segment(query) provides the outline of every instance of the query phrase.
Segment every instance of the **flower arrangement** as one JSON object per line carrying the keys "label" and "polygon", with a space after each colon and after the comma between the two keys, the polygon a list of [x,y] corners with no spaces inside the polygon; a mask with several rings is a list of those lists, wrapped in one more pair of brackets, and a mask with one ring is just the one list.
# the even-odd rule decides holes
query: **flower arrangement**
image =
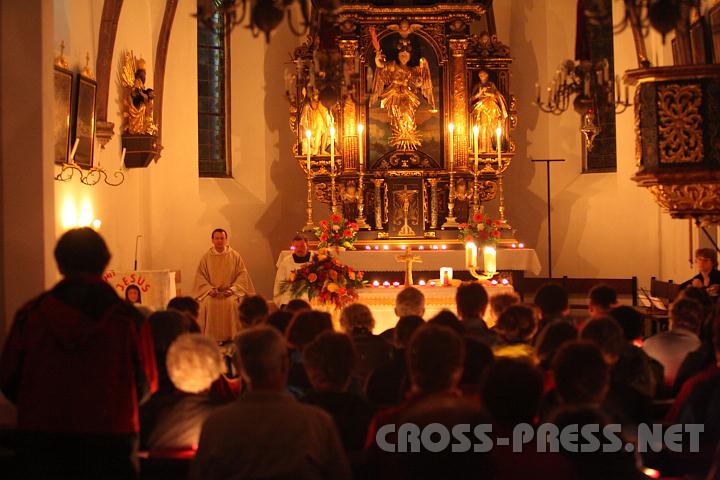
{"label": "flower arrangement", "polygon": [[350,250],[354,250],[354,244],[357,238],[358,227],[356,223],[345,220],[338,214],[332,214],[330,221],[325,220],[319,221],[319,227],[315,228],[314,233],[319,238],[318,248],[335,247],[341,247]]}
{"label": "flower arrangement", "polygon": [[469,242],[474,242],[479,246],[483,246],[488,245],[492,246],[496,244],[500,236],[499,226],[501,225],[501,221],[487,218],[480,212],[473,214],[469,222],[460,224],[459,227],[459,239],[466,243]]}
{"label": "flower arrangement", "polygon": [[339,309],[357,300],[358,296],[356,289],[364,287],[368,282],[363,279],[364,273],[360,271],[354,271],[351,267],[343,265],[333,257],[328,248],[322,248],[313,255],[310,262],[298,269],[291,272],[289,279],[281,284],[282,293],[289,291],[293,299],[307,294],[309,300],[317,299],[325,305],[331,305]]}

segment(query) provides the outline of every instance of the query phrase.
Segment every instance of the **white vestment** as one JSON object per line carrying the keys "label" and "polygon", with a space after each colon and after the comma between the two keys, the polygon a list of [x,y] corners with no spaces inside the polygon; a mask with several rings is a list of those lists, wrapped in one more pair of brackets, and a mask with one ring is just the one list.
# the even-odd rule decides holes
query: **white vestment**
{"label": "white vestment", "polygon": [[[288,280],[292,271],[300,268],[308,262],[295,263],[296,262],[292,253],[288,255],[281,255],[276,264],[277,270],[274,286],[274,302],[278,308],[288,303],[292,298],[288,289],[285,293],[281,293],[281,286],[283,282]],[[311,251],[310,254],[310,259],[315,252]]]}
{"label": "white vestment", "polygon": [[[255,290],[249,275],[240,254],[228,245],[223,252],[219,252],[213,247],[201,258],[195,281],[194,295],[200,304],[198,323],[203,333],[217,341],[221,341],[234,338],[240,329],[239,314],[238,309],[241,299],[247,295],[255,295]],[[221,291],[227,289],[232,290],[232,295],[226,296],[221,292],[215,297],[209,296],[213,288]]]}

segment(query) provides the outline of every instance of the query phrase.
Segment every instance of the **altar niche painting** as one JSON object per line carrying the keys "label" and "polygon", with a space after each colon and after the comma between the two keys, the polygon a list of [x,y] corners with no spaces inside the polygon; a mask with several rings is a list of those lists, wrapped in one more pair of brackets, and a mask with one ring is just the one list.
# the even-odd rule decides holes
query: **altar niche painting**
{"label": "altar niche painting", "polygon": [[[403,39],[397,32],[379,39],[380,52],[371,52],[367,63],[370,70],[367,80],[367,93],[369,100],[366,107],[368,122],[367,135],[370,164],[368,168],[382,168],[391,154],[397,151],[417,151],[437,161],[441,158],[442,146],[442,130],[441,125],[442,99],[441,94],[442,74],[435,51],[420,35],[412,34]],[[408,109],[404,121],[411,121],[414,115],[416,143],[410,146],[405,138],[399,140],[393,134],[391,114],[387,104],[391,103],[401,103],[400,107]],[[384,71],[376,65],[376,55],[383,55]],[[407,69],[400,67],[408,54]],[[409,90],[401,87],[408,82],[413,82]],[[424,84],[422,77],[427,70],[429,75]],[[380,105],[385,98],[385,109]],[[397,72],[390,72],[394,68],[399,68]],[[393,84],[391,77],[396,80]]]}

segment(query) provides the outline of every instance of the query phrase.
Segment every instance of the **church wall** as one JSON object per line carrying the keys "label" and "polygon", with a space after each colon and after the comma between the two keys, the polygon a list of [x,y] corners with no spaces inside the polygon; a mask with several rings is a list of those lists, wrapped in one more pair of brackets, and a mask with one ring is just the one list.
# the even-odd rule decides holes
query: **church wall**
{"label": "church wall", "polygon": [[[683,266],[687,244],[682,248],[683,237],[679,232],[687,230],[687,224],[662,214],[650,194],[630,180],[635,171],[634,122],[632,108],[617,116],[617,172],[582,174],[582,151],[579,115],[571,109],[560,116],[542,113],[532,104],[536,82],[545,90],[560,61],[574,57],[576,1],[572,0],[517,0],[496,6],[499,38],[510,45],[514,59],[512,67],[513,91],[518,100],[519,124],[515,132],[517,154],[505,181],[507,217],[512,225],[518,229],[518,239],[537,249],[543,268],[541,276],[548,275],[547,260],[546,170],[544,163],[531,163],[529,159],[564,158],[565,162],[551,164],[552,250],[554,276],[589,277],[626,277],[637,275],[641,285],[648,285],[650,276],[682,280],[692,272]],[[619,74],[637,65],[631,35],[628,30],[615,37],[615,72]],[[615,15],[623,4],[614,1]]]}
{"label": "church wall", "polygon": [[278,252],[289,245],[289,240],[304,223],[304,178],[300,169],[290,157],[291,143],[283,74],[289,54],[299,42],[283,25],[274,33],[270,44],[266,45],[263,37],[253,38],[248,30],[240,26],[231,33],[231,63],[232,75],[231,106],[231,132],[232,178],[198,178],[197,141],[196,21],[192,16],[194,2],[179,2],[171,37],[165,84],[163,140],[165,148],[160,162],[152,168],[152,196],[154,207],[152,214],[152,263],[155,268],[181,269],[183,292],[190,293],[199,258],[210,246],[210,231],[217,227],[228,229],[231,244],[244,258],[258,292],[270,297]]}
{"label": "church wall", "polygon": [[[57,236],[75,223],[84,223],[96,219],[101,221],[100,232],[107,242],[112,254],[109,268],[127,270],[133,268],[136,236],[143,235],[140,243],[138,267],[142,269],[151,268],[149,244],[151,239],[150,211],[153,207],[149,194],[151,165],[148,169],[125,169],[125,182],[114,188],[101,182],[94,186],[85,186],[76,178],[68,182],[54,182],[56,219],[55,232]],[[121,157],[122,93],[118,74],[123,50],[133,50],[136,56],[144,58],[149,66],[147,81],[149,86],[153,86],[153,70],[156,39],[161,23],[164,4],[161,0],[125,0],[119,20],[111,70],[107,121],[115,123],[115,135],[102,149],[96,140],[95,147],[95,163],[111,172],[121,167],[120,162]],[[98,38],[103,4],[103,0],[55,0],[53,48],[58,52],[60,42],[65,41],[65,55],[72,71],[79,72],[86,63],[86,53],[90,54],[90,65],[94,74],[97,55]]]}

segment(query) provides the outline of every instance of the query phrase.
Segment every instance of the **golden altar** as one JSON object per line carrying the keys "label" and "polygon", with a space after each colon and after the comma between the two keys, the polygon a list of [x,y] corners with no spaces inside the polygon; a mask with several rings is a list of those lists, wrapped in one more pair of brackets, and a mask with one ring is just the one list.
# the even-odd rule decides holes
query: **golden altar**
{"label": "golden altar", "polygon": [[[369,242],[396,239],[457,239],[457,225],[468,221],[476,211],[495,216],[485,205],[494,200],[505,240],[511,241],[514,233],[505,216],[503,176],[513,160],[515,149],[511,133],[517,123],[516,101],[510,90],[510,50],[496,38],[489,2],[403,7],[356,3],[340,5],[332,22],[321,24],[292,55],[294,69],[286,74],[287,94],[290,105],[290,126],[295,137],[293,153],[307,180],[305,232],[315,228],[313,200],[326,204],[331,211],[357,223],[361,231],[358,238]],[[471,33],[478,25],[485,30]]]}

